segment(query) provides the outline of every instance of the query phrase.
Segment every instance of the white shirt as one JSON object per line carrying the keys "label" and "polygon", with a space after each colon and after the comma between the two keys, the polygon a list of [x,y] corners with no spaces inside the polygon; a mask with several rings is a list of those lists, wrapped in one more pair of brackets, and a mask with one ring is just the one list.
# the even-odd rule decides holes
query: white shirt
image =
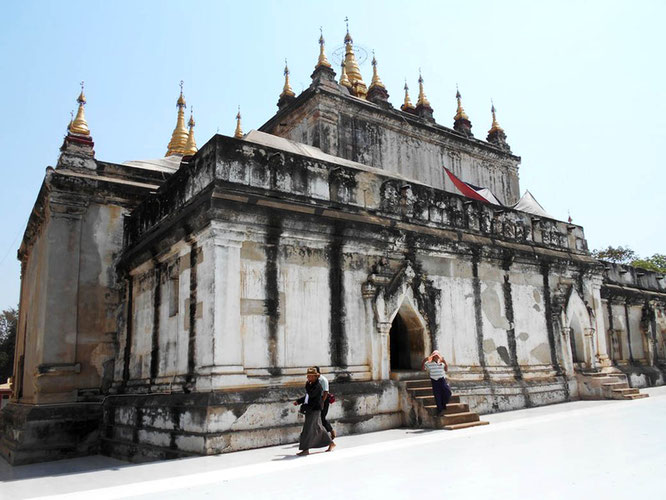
{"label": "white shirt", "polygon": [[437,363],[433,361],[425,362],[425,367],[428,372],[431,379],[436,380],[440,379],[445,377],[444,363]]}
{"label": "white shirt", "polygon": [[329,382],[325,376],[321,375],[319,377],[319,382],[324,392],[328,392],[329,390]]}

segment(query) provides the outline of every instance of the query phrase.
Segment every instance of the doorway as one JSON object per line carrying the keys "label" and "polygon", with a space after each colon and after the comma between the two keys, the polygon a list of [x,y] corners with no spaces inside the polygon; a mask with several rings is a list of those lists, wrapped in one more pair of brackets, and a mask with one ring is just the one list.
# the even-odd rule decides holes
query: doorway
{"label": "doorway", "polygon": [[426,354],[425,329],[422,321],[419,316],[405,300],[401,306],[394,318],[389,332],[390,354],[390,367],[391,371],[402,370],[420,370],[422,361]]}

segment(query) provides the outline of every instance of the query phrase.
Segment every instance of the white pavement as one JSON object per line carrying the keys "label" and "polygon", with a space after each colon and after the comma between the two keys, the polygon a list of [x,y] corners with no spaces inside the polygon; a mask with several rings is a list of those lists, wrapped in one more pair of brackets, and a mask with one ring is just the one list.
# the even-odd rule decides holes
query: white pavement
{"label": "white pavement", "polygon": [[445,499],[473,498],[512,499],[610,499],[650,497],[666,498],[666,387],[647,389],[650,398],[633,401],[583,401],[484,416],[492,425],[456,431],[431,431],[401,429],[337,438],[338,448],[332,453],[318,453],[305,457],[294,457],[298,445],[286,445],[221,455],[135,465],[99,456],[11,468],[0,459],[0,499],[46,498],[67,500],[124,498],[189,500],[201,498],[264,499],[354,499],[435,497]]}

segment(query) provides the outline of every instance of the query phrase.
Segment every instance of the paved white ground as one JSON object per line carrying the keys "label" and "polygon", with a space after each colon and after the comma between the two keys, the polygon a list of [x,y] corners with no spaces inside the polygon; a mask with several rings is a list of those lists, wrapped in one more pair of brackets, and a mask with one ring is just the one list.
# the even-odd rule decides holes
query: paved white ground
{"label": "paved white ground", "polygon": [[332,453],[318,453],[305,457],[295,457],[297,445],[280,446],[216,456],[135,465],[99,456],[11,468],[0,459],[0,499],[47,498],[73,500],[123,498],[188,500],[201,498],[262,499],[373,499],[414,498],[420,495],[445,499],[474,498],[491,499],[575,499],[666,498],[666,386],[647,390],[651,398],[634,401],[606,401],[578,402],[484,416],[492,425],[457,431],[426,431],[403,429],[337,438],[338,448]]}

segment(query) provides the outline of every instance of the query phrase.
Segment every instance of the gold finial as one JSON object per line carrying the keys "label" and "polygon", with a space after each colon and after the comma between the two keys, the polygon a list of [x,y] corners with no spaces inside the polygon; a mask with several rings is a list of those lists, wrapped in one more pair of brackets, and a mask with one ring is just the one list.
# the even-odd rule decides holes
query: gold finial
{"label": "gold finial", "polygon": [[236,138],[242,139],[244,135],[241,126],[241,119],[240,106],[238,106],[238,112],[236,116],[236,118],[237,122],[235,131],[234,136]]}
{"label": "gold finial", "polygon": [[352,88],[352,85],[348,78],[345,67],[345,65],[344,61],[342,61],[341,66],[341,70],[340,85],[341,85],[350,89]]}
{"label": "gold finial", "polygon": [[345,53],[344,64],[346,73],[350,83],[353,95],[360,98],[365,99],[367,92],[367,88],[363,80],[353,49],[353,41],[348,29],[348,18],[346,18],[347,26],[347,33],[344,39],[345,47]]}
{"label": "gold finial", "polygon": [[316,67],[320,67],[321,66],[329,68],[332,66],[328,61],[325,55],[325,51],[324,47],[325,45],[325,41],[323,37],[323,31],[320,26],[320,39],[319,37],[320,52],[318,60]]}
{"label": "gold finial", "polygon": [[78,110],[75,118],[71,120],[68,129],[69,133],[80,135],[89,136],[90,132],[88,125],[85,118],[84,107],[86,103],[86,100],[84,92],[84,83],[83,80],[80,84],[81,86],[81,90],[80,94],[77,99],[77,101],[79,104]]}
{"label": "gold finial", "polygon": [[413,104],[412,103],[408,92],[409,90],[406,80],[405,83],[404,87],[405,93],[404,102],[401,108],[401,110],[406,111],[414,110],[415,109]]}
{"label": "gold finial", "polygon": [[372,61],[373,71],[373,76],[371,82],[370,89],[377,87],[385,89],[385,87],[378,75],[377,68],[377,62],[375,56],[374,49],[373,52],[373,57]]}
{"label": "gold finial", "polygon": [[498,131],[503,131],[503,130],[499,125],[497,122],[496,117],[496,109],[494,108],[494,104],[491,98],[491,103],[492,123],[491,128],[488,133],[490,133]]}
{"label": "gold finial", "polygon": [[285,82],[284,84],[282,93],[280,95],[281,98],[286,96],[290,97],[294,97],[295,95],[290,85],[289,80],[289,74],[290,74],[287,63],[287,61],[285,58],[285,66],[284,70]]}
{"label": "gold finial", "polygon": [[462,119],[469,120],[469,118],[466,114],[462,106],[461,101],[461,95],[457,87],[456,97],[457,101],[457,111],[455,117],[454,115],[454,120],[458,120]]}
{"label": "gold finial", "polygon": [[198,149],[195,140],[194,133],[195,121],[193,117],[193,108],[191,108],[191,115],[188,124],[189,130],[188,134],[188,138],[184,150],[184,156],[191,156],[197,153]]}
{"label": "gold finial", "polygon": [[180,155],[184,155],[187,142],[188,142],[189,135],[185,125],[184,110],[186,107],[186,102],[183,93],[183,82],[181,79],[180,84],[180,94],[177,103],[178,112],[177,113],[177,123],[173,131],[171,139],[168,145],[167,151],[165,156]]}
{"label": "gold finial", "polygon": [[344,42],[345,44],[354,42],[353,41],[352,38],[349,32],[349,21],[348,17],[345,17],[346,29],[346,37],[345,35]]}
{"label": "gold finial", "polygon": [[420,69],[419,70],[419,77],[418,81],[419,85],[419,93],[417,101],[417,106],[430,107],[430,103],[425,95],[423,85],[424,80],[423,80]]}

